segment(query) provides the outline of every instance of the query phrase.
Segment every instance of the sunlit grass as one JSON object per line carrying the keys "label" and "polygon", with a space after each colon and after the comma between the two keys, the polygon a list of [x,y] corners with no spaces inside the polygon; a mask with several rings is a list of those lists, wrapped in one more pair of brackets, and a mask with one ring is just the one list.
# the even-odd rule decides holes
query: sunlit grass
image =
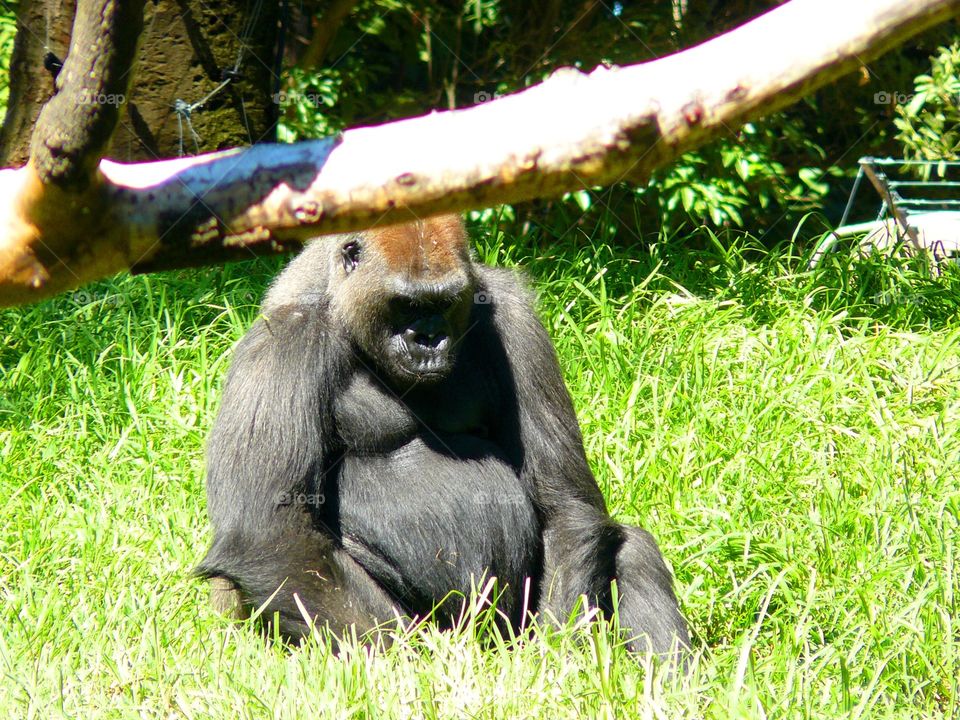
{"label": "sunlit grass", "polygon": [[232,346],[256,316],[259,296],[279,265],[275,262],[106,282],[34,307],[0,312],[0,624],[0,713],[5,717],[741,717],[956,717],[960,652],[958,553],[960,427],[960,273],[932,277],[921,264],[868,262],[851,267],[840,255],[812,274],[788,248],[769,253],[749,240],[699,234],[616,250],[578,235],[555,244],[480,242],[480,256],[524,265],[532,275],[582,422],[588,455],[615,516],[651,529],[676,573],[680,598],[694,634],[696,651],[688,679],[657,675],[631,657],[607,634],[584,629],[537,633],[523,642],[477,640],[472,618],[460,634],[420,628],[377,653],[355,647],[336,659],[320,641],[292,653],[264,642],[245,625],[231,626],[207,608],[205,588],[189,574],[209,542],[202,487],[203,448]]}

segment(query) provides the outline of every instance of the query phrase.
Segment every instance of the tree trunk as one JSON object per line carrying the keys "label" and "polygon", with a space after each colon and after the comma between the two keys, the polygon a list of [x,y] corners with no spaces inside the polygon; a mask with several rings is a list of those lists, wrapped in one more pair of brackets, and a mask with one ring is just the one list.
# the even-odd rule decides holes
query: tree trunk
{"label": "tree trunk", "polygon": [[[122,160],[165,158],[180,156],[181,141],[184,155],[274,140],[278,107],[274,99],[279,86],[275,73],[280,2],[230,2],[223,0],[163,0],[146,5],[144,32],[129,101],[107,156]],[[178,100],[189,106],[202,101],[224,81],[236,65],[240,54],[239,74],[205,103],[190,112],[190,121],[174,112]]]}
{"label": "tree trunk", "polygon": [[67,54],[76,6],[76,0],[57,2],[50,0],[22,0],[19,7],[16,38],[10,64],[9,96],[7,110],[0,133],[0,166],[22,166],[28,159],[33,128],[41,109],[54,93],[54,73],[45,68],[45,55],[52,53],[51,57],[61,62]]}
{"label": "tree trunk", "polygon": [[[274,140],[278,106],[274,101],[279,82],[274,73],[279,24],[280,3],[230,2],[223,0],[161,0],[146,4],[143,30],[135,68],[136,78],[106,155],[119,160],[149,160],[180,156],[181,139],[185,155]],[[69,45],[76,6],[76,1],[26,0],[20,4],[17,38],[11,64],[10,100],[0,137],[0,166],[24,165],[29,155],[31,134],[42,105],[54,94],[53,74],[43,66],[48,51],[64,61]],[[189,123],[174,111],[178,100],[190,108],[213,92],[236,66],[240,55],[238,75],[204,103],[191,109]]]}

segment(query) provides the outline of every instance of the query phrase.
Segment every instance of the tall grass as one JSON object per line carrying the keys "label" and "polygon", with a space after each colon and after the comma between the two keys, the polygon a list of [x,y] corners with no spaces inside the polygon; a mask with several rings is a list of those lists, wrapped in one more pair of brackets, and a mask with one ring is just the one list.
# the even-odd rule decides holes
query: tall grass
{"label": "tall grass", "polygon": [[960,667],[958,548],[960,428],[960,272],[934,277],[920,263],[867,261],[852,265],[839,255],[811,274],[790,245],[768,252],[747,236],[716,238],[705,232],[613,249],[606,234],[578,233],[553,243],[480,233],[478,256],[523,267],[531,274],[580,416],[590,460],[614,515],[652,530],[676,572],[678,593],[696,639],[690,677],[665,676],[627,654],[607,632],[574,626],[515,643],[476,640],[470,617],[463,632],[411,631],[388,649],[353,648],[337,659],[318,641],[292,653],[260,640],[250,627],[228,623],[207,607],[205,588],[188,574],[209,543],[202,488],[203,448],[231,347],[256,316],[259,297],[280,263],[268,261],[211,270],[111,280],[37,306],[0,312],[0,672],[0,715],[7,717],[852,717],[957,716]]}

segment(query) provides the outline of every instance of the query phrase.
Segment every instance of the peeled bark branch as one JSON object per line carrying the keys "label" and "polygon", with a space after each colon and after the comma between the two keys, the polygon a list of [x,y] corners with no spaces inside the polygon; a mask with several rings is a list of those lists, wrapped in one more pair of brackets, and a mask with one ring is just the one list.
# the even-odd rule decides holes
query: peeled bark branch
{"label": "peeled bark branch", "polygon": [[[471,109],[432,114],[386,125],[346,131],[333,149],[331,140],[286,146],[266,145],[244,150],[141,165],[101,164],[96,208],[85,216],[58,216],[49,203],[41,216],[28,212],[49,189],[31,167],[0,172],[0,197],[16,199],[7,210],[0,209],[0,304],[24,303],[124,269],[143,270],[213,262],[249,252],[285,250],[317,234],[354,229],[441,212],[556,195],[581,188],[643,178],[675,158],[748,119],[777,110],[960,11],[960,0],[793,0],[740,28],[689,50],[649,63],[621,68],[599,68],[588,75],[565,69],[534,88]],[[71,239],[53,262],[41,252],[52,231]]]}

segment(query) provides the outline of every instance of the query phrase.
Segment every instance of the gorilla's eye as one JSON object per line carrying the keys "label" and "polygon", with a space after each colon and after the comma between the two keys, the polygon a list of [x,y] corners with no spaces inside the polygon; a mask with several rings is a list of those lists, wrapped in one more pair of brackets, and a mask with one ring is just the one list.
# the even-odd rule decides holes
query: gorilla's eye
{"label": "gorilla's eye", "polygon": [[360,248],[359,243],[352,241],[343,246],[342,251],[342,259],[345,272],[349,274],[358,266],[360,258]]}

